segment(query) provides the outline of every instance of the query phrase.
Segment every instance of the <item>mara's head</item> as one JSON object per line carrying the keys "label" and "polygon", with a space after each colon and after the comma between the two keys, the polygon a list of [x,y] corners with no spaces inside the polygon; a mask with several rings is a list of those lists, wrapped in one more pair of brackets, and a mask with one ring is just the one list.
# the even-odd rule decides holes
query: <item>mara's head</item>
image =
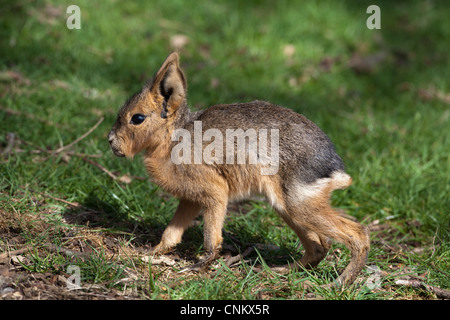
{"label": "mara's head", "polygon": [[122,157],[131,157],[143,150],[157,144],[161,134],[166,134],[170,125],[175,117],[180,106],[185,105],[186,89],[186,83],[184,75],[179,66],[179,59],[177,53],[171,53],[167,58],[153,79],[139,92],[134,95],[123,105],[118,114],[117,120],[110,132],[108,137],[111,148],[115,155]]}

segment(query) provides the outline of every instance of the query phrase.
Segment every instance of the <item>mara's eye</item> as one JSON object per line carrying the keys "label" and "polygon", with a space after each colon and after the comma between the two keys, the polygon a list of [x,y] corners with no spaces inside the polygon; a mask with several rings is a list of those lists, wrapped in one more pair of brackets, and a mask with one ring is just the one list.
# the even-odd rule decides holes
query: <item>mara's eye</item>
{"label": "mara's eye", "polygon": [[145,120],[146,116],[141,114],[136,114],[132,116],[130,123],[134,125],[138,125],[142,123]]}

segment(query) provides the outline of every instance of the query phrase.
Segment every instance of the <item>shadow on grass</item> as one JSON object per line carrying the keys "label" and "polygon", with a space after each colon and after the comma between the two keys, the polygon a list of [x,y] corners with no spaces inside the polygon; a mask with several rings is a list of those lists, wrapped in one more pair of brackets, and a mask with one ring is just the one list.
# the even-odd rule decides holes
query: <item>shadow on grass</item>
{"label": "shadow on grass", "polygon": [[[138,219],[129,217],[128,212],[121,206],[105,200],[93,190],[79,206],[68,209],[63,213],[65,221],[75,227],[80,226],[85,227],[92,231],[99,231],[109,234],[121,235],[136,247],[148,251],[160,241],[163,232],[167,225],[157,219]],[[291,250],[292,248],[283,245],[279,247],[266,241],[256,234],[245,228],[238,229],[234,226],[225,227],[223,234],[224,238],[222,256],[232,256],[243,252],[250,247],[255,246],[267,264],[274,266],[289,263],[301,258],[300,250]],[[203,221],[200,215],[185,232],[181,243],[169,252],[189,261],[198,262],[198,255],[203,253]],[[253,251],[247,258],[250,266],[259,259],[257,251]],[[229,210],[228,214],[247,214],[244,212],[236,213]]]}
{"label": "shadow on grass", "polygon": [[85,226],[91,229],[99,229],[102,231],[113,234],[121,234],[130,239],[135,246],[147,246],[156,244],[163,231],[165,226],[156,219],[148,219],[140,221],[129,217],[128,213],[123,207],[112,202],[104,200],[93,190],[78,207],[71,207],[63,213],[65,220],[70,224],[81,226]]}

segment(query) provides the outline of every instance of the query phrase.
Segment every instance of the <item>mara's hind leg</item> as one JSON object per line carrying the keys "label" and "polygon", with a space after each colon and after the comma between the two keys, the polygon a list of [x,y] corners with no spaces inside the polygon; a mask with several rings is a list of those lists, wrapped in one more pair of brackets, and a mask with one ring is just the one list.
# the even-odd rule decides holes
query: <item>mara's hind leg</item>
{"label": "mara's hind leg", "polygon": [[304,228],[294,219],[289,215],[283,214],[282,216],[284,220],[294,231],[299,238],[302,244],[305,251],[303,256],[300,260],[301,265],[306,268],[313,268],[317,266],[323,259],[327,254],[329,250],[330,246],[328,239],[324,237],[319,235],[313,231]]}
{"label": "mara's hind leg", "polygon": [[336,281],[337,284],[349,284],[353,282],[365,265],[370,245],[369,237],[367,228],[356,222],[350,220],[344,217],[328,205],[328,200],[319,204],[316,199],[315,201],[305,202],[301,206],[291,207],[289,211],[283,217],[288,224],[297,234],[302,242],[305,249],[305,254],[299,262],[305,267],[314,267],[324,258],[330,247],[327,239],[333,239],[345,245],[351,252],[351,261]]}
{"label": "mara's hind leg", "polygon": [[367,259],[370,248],[370,243],[369,232],[367,228],[356,222],[349,220],[346,218],[339,215],[333,215],[329,220],[335,227],[328,232],[323,232],[339,242],[344,244],[351,252],[351,261],[337,280],[337,284],[349,284],[353,282],[364,267]]}
{"label": "mara's hind leg", "polygon": [[365,265],[370,245],[369,234],[367,228],[356,222],[346,218],[344,214],[337,209],[333,209],[330,205],[330,195],[333,190],[347,188],[351,183],[351,178],[345,172],[335,172],[328,178],[322,178],[310,184],[303,184],[291,185],[285,197],[286,209],[282,214],[283,218],[299,236],[304,244],[306,252],[301,262],[305,266],[314,266],[323,258],[329,248],[326,239],[332,239],[344,244],[351,252],[351,261],[336,281],[337,284],[348,284],[353,282]]}
{"label": "mara's hind leg", "polygon": [[[290,195],[283,192],[279,185],[281,184],[266,181],[266,196],[271,203],[282,218],[297,235],[301,242],[305,251],[303,256],[300,261],[301,265],[306,268],[312,268],[318,265],[322,259],[326,256],[330,246],[329,242],[327,238],[315,232],[311,229],[305,228],[305,225],[301,223],[301,217],[308,214],[303,211],[302,205],[298,205],[299,194],[297,188],[291,188],[287,191],[291,193]],[[293,267],[292,265],[283,265],[270,268],[274,271],[281,272],[287,271]]]}
{"label": "mara's hind leg", "polygon": [[337,284],[349,284],[353,282],[365,265],[370,246],[369,234],[367,228],[358,223],[345,218],[328,205],[328,199],[320,201],[318,198],[304,204],[305,211],[309,214],[301,216],[301,222],[307,229],[312,230],[320,237],[333,239],[345,245],[351,252],[351,261],[340,276],[336,279]]}
{"label": "mara's hind leg", "polygon": [[330,243],[328,239],[310,230],[305,229],[297,234],[302,242],[305,252],[299,263],[306,268],[313,268],[317,266],[326,256],[330,248]]}

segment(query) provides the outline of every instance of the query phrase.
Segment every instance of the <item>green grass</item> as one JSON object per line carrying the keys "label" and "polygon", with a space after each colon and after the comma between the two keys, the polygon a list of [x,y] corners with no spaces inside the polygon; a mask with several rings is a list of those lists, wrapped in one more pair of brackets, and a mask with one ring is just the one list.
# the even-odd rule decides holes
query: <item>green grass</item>
{"label": "green grass", "polygon": [[[115,292],[117,297],[153,299],[306,299],[311,297],[329,299],[432,299],[437,297],[426,291],[395,285],[395,280],[408,274],[434,286],[449,289],[450,157],[449,127],[450,79],[449,59],[450,7],[439,1],[398,2],[378,1],[381,11],[381,30],[366,29],[366,9],[370,1],[324,1],[319,3],[294,1],[200,1],[186,9],[186,1],[78,1],[81,11],[81,30],[66,29],[66,6],[58,1],[19,1],[3,4],[0,14],[0,228],[0,253],[26,247],[30,248],[17,272],[67,276],[67,265],[74,264],[80,267],[83,282],[99,299],[107,292]],[[279,248],[255,251],[241,265],[229,268],[222,259],[206,274],[177,273],[202,253],[202,222],[187,231],[183,241],[172,254],[175,265],[150,265],[141,259],[152,245],[156,245],[178,202],[148,181],[140,156],[131,161],[115,158],[109,149],[107,135],[124,100],[150,78],[170,51],[173,37],[181,34],[189,41],[180,49],[181,63],[188,80],[188,97],[190,108],[199,109],[214,104],[259,99],[292,108],[316,122],[333,140],[354,180],[352,188],[334,193],[332,202],[371,228],[372,247],[367,265],[376,265],[384,272],[380,286],[374,290],[363,284],[371,276],[366,269],[355,285],[340,290],[316,288],[311,293],[301,288],[302,281],[308,280],[319,285],[333,280],[349,261],[349,252],[337,243],[316,270],[280,275],[267,270],[255,271],[252,267],[262,262],[283,263],[300,257],[297,239],[265,202],[251,200],[229,211],[225,227],[225,244],[242,252],[251,243],[273,245]],[[131,176],[131,184],[116,181],[81,156],[69,152],[97,156],[90,159],[117,175]],[[104,121],[90,135],[64,152],[53,154],[49,151],[68,145],[90,129],[102,116]],[[48,248],[49,244],[87,254],[77,258]],[[14,133],[15,144],[8,144],[7,132]]]}

